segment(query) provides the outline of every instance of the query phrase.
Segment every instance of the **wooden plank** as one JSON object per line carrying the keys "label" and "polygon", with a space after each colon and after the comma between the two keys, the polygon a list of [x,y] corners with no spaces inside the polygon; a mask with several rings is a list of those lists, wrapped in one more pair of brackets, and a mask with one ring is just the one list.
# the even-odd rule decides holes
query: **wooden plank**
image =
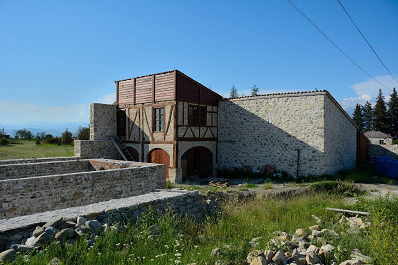
{"label": "wooden plank", "polygon": [[152,102],[155,103],[155,75],[153,75],[152,78]]}
{"label": "wooden plank", "polygon": [[364,215],[370,215],[370,213],[366,212],[357,211],[349,210],[342,209],[332,208],[327,207],[326,209],[328,210],[347,213],[353,214]]}

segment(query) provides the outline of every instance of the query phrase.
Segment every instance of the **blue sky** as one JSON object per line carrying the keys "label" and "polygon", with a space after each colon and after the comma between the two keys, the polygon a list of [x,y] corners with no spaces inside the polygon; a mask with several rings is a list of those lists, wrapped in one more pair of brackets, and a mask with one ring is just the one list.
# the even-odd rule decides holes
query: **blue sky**
{"label": "blue sky", "polygon": [[[89,104],[93,102],[112,103],[115,99],[115,80],[123,79],[177,69],[222,95],[227,97],[233,84],[241,94],[249,95],[254,82],[260,89],[260,93],[267,93],[318,90],[327,89],[351,115],[355,104],[374,100],[380,87],[387,99],[391,91],[377,84],[345,57],[285,0],[239,1],[15,1],[0,1],[0,124],[32,122],[74,122],[89,123]],[[362,68],[388,88],[398,87],[398,83],[392,78],[367,45],[336,0],[311,1],[291,0],[310,19],[335,43]],[[341,2],[390,71],[398,78],[398,1],[378,0],[341,0]]]}

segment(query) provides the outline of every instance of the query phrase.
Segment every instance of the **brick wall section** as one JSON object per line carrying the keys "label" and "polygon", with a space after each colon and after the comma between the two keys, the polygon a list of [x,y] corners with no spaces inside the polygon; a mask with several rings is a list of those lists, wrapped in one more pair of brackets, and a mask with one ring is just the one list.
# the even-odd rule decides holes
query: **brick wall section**
{"label": "brick wall section", "polygon": [[117,159],[122,159],[120,154],[111,140],[97,140],[93,141],[89,140],[74,140],[74,153],[76,157],[85,158],[85,159],[92,158],[99,158],[114,159],[119,160]]}
{"label": "brick wall section", "polygon": [[40,163],[13,164],[9,165],[0,165],[0,180],[12,179],[32,177],[50,175],[71,173],[84,172],[92,170],[89,161],[85,160],[72,160],[70,161],[44,162]]}
{"label": "brick wall section", "polygon": [[90,106],[90,140],[106,140],[117,135],[116,114],[116,106],[114,105],[101,104],[97,103],[91,103]]}
{"label": "brick wall section", "polygon": [[355,167],[356,163],[357,141],[357,129],[351,120],[345,116],[348,114],[346,114],[331,96],[325,95],[325,148],[326,166],[325,164],[326,172],[324,173],[333,174],[345,168],[349,169]]}
{"label": "brick wall section", "polygon": [[33,177],[21,179],[0,180],[0,219],[46,211],[84,205],[116,198],[123,198],[148,193],[154,191],[159,180],[159,172],[166,169],[164,165],[158,165],[154,166],[144,165],[139,167],[88,172],[75,173],[40,177]]}
{"label": "brick wall section", "polygon": [[381,145],[369,144],[368,150],[368,154],[371,156],[377,156],[386,155],[391,157],[395,159],[398,159],[398,145]]}
{"label": "brick wall section", "polygon": [[298,151],[295,149],[300,149],[300,158],[299,175],[320,174],[325,172],[324,139],[324,93],[317,92],[303,95],[298,94],[262,96],[221,101],[219,105],[219,112],[218,157],[219,169],[226,169],[232,167],[240,167],[248,165],[259,170],[266,164],[275,166],[277,170],[286,171],[296,176]]}

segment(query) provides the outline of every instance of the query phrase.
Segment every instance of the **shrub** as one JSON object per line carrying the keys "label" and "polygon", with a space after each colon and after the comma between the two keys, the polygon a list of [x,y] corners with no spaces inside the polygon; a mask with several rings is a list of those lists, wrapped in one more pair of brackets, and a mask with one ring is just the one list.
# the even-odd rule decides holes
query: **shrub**
{"label": "shrub", "polygon": [[3,146],[7,145],[11,142],[9,140],[4,138],[0,138],[0,145]]}

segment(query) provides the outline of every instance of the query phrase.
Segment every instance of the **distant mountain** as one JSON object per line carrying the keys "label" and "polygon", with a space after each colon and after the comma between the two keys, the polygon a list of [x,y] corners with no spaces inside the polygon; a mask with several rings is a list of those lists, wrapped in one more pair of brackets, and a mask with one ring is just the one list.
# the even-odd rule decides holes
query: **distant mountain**
{"label": "distant mountain", "polygon": [[90,122],[69,122],[61,123],[63,122],[58,123],[50,122],[27,122],[25,123],[14,123],[6,124],[0,123],[0,131],[2,132],[4,127],[5,134],[9,134],[13,137],[16,131],[22,129],[26,129],[32,132],[33,136],[44,131],[47,134],[51,134],[54,136],[60,136],[64,132],[66,128],[75,136],[77,130],[79,126],[84,127],[88,127]]}

